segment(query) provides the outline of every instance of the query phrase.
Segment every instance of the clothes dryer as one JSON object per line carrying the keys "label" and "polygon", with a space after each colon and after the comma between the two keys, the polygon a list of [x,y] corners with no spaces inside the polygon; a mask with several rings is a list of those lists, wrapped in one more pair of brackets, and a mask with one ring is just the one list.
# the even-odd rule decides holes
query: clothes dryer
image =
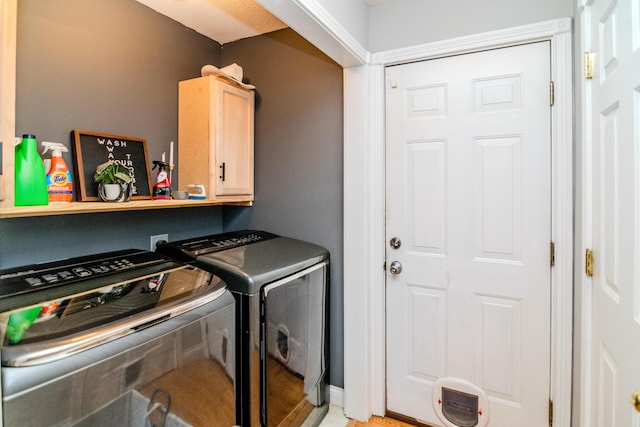
{"label": "clothes dryer", "polygon": [[237,382],[237,424],[244,426],[290,426],[319,424],[328,409],[327,388],[326,335],[329,252],[323,247],[304,241],[255,230],[238,231],[161,244],[157,247],[157,251],[180,261],[188,262],[223,279],[234,296],[236,302]]}

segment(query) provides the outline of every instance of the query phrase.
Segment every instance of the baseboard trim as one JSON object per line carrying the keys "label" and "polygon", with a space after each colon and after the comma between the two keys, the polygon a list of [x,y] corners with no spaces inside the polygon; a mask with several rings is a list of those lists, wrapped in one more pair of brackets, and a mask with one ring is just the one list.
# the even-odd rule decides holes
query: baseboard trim
{"label": "baseboard trim", "polygon": [[340,407],[344,407],[344,389],[340,387],[329,385],[329,403]]}

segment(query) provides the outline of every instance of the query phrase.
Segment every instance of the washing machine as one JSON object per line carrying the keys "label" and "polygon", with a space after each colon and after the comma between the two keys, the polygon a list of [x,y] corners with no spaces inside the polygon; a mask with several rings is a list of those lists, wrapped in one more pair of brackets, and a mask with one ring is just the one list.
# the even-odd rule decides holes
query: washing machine
{"label": "washing machine", "polygon": [[0,270],[0,304],[2,420],[4,426],[175,426],[230,426],[235,424],[235,301],[222,279],[202,269],[175,261],[156,253],[133,249]]}
{"label": "washing machine", "polygon": [[223,279],[236,300],[236,358],[237,424],[243,427],[318,425],[328,410],[327,387],[327,358],[326,335],[329,252],[324,248],[315,244],[258,230],[243,230],[160,244],[155,250],[177,260],[190,263]]}

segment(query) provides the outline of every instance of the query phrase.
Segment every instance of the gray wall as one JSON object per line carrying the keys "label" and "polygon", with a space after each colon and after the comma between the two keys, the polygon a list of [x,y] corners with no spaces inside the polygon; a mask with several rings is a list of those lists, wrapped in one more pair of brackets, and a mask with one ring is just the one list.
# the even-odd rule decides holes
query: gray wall
{"label": "gray wall", "polygon": [[173,209],[153,211],[137,211],[117,213],[101,213],[19,218],[0,219],[0,268],[5,268],[40,262],[128,248],[149,249],[149,236],[168,233],[170,240],[185,239],[202,235],[222,232],[222,207],[217,207]]}
{"label": "gray wall", "polygon": [[159,159],[163,150],[168,153],[170,141],[177,141],[177,101],[178,81],[199,76],[201,66],[207,63],[220,64],[221,45],[132,0],[19,0],[18,5],[16,134],[35,133],[39,141],[45,140],[69,143],[69,132],[74,128],[143,138],[147,140],[150,160]]}
{"label": "gray wall", "polygon": [[369,13],[369,51],[377,52],[411,46],[441,40],[560,18],[573,16],[573,0],[491,0],[487,1],[469,0],[444,1],[438,0],[396,0],[389,3],[371,7]]}
{"label": "gray wall", "polygon": [[[70,130],[80,129],[146,138],[150,160],[159,158],[177,138],[177,81],[198,76],[203,64],[226,65],[234,61],[243,66],[247,78],[256,86],[256,204],[248,208],[192,208],[113,213],[68,215],[0,220],[0,268],[126,248],[149,248],[149,235],[165,233],[173,240],[251,227],[308,240],[326,247],[331,251],[330,330],[330,383],[343,386],[342,340],[342,69],[291,30],[284,30],[226,45],[224,49],[216,42],[206,38],[132,0],[19,0],[18,5],[18,33],[16,134],[34,133],[39,140],[60,141],[70,146]],[[67,164],[72,165],[71,156],[66,154]]]}
{"label": "gray wall", "polygon": [[[70,133],[73,128],[146,138],[150,160],[160,158],[162,151],[167,151],[171,140],[177,141],[177,81],[198,76],[203,63],[220,63],[221,45],[204,37],[132,0],[106,0],[89,2],[82,0],[19,0],[18,7],[16,117],[16,134],[35,133],[39,142],[44,140],[64,142],[71,149]],[[82,215],[68,215],[39,218],[0,219],[0,268],[131,247],[149,249],[149,235],[168,233],[171,240],[223,231],[222,207]],[[73,163],[69,152],[65,157],[71,168]]]}
{"label": "gray wall", "polygon": [[255,172],[256,198],[252,209],[225,207],[224,229],[256,228],[317,243],[327,248],[331,255],[330,312],[330,383],[343,387],[343,305],[342,188],[343,153],[342,68],[291,30],[285,29],[259,37],[250,38],[223,45],[223,65],[235,62],[242,65],[245,77],[256,86],[256,117]]}

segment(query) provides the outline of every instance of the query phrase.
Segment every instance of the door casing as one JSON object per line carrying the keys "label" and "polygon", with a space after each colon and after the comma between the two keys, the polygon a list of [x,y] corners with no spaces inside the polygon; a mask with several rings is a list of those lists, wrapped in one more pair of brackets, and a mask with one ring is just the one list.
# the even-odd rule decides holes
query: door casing
{"label": "door casing", "polygon": [[553,409],[554,426],[569,426],[571,421],[572,339],[573,313],[573,177],[572,19],[566,18],[397,50],[372,54],[369,64],[345,69],[345,115],[344,254],[344,306],[349,308],[344,315],[344,409],[348,417],[366,421],[371,415],[385,415],[385,345],[384,310],[385,273],[382,267],[384,260],[384,66],[543,40],[551,41],[551,74],[554,85],[554,105],[552,109],[552,229],[550,239],[555,244],[555,263],[551,273],[552,290],[551,349],[551,398],[554,402]]}

